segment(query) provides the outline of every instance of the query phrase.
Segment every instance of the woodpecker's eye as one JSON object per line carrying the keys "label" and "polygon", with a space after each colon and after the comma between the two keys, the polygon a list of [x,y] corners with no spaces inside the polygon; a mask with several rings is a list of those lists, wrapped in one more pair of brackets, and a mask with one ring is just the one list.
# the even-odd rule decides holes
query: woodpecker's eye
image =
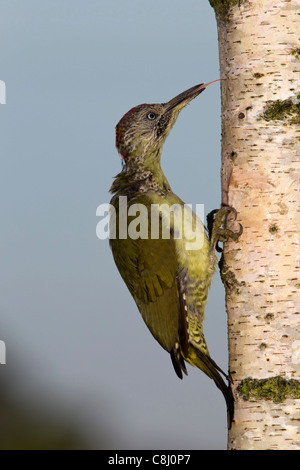
{"label": "woodpecker's eye", "polygon": [[155,113],[151,112],[147,114],[147,119],[152,120],[156,119],[157,115]]}

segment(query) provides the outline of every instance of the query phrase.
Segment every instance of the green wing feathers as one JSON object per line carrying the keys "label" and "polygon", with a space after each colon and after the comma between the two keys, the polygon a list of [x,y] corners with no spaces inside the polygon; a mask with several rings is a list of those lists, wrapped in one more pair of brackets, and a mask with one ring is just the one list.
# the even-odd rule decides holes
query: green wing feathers
{"label": "green wing feathers", "polygon": [[[111,240],[111,245],[115,261],[121,275],[133,297],[146,324],[155,338],[163,348],[170,352],[175,342],[178,342],[178,297],[176,279],[177,263],[174,246],[171,240],[159,240],[141,239],[135,240],[128,239],[124,240]],[[117,242],[118,250],[114,249]]]}

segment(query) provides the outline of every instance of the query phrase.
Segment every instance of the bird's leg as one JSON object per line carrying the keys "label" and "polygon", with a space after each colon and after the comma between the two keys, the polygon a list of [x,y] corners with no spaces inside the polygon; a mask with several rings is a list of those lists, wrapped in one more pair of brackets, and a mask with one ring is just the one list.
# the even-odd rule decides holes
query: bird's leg
{"label": "bird's leg", "polygon": [[207,222],[210,241],[210,260],[213,265],[215,257],[215,250],[222,253],[222,249],[218,246],[218,242],[224,242],[230,238],[237,241],[243,231],[242,225],[239,224],[240,227],[238,232],[234,232],[227,228],[228,215],[233,212],[234,216],[234,220],[236,220],[237,214],[236,210],[229,206],[224,206],[219,209],[214,210],[207,215]]}

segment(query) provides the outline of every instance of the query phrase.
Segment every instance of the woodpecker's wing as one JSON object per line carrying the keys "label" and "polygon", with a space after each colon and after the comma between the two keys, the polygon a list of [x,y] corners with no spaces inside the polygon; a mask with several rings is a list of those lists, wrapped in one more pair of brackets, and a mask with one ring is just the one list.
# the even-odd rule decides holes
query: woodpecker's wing
{"label": "woodpecker's wing", "polygon": [[[123,239],[111,239],[110,242],[115,262],[123,279],[132,295],[146,324],[154,337],[171,355],[175,369],[178,375],[182,378],[181,367],[176,367],[174,360],[175,349],[179,347],[181,332],[185,329],[180,327],[181,311],[181,305],[178,300],[178,287],[177,283],[178,261],[172,231],[169,239],[160,238],[162,225],[160,225],[158,238],[151,237],[151,219],[149,199],[145,196],[140,196],[129,204],[135,203],[142,204],[149,209],[147,213],[148,221],[148,238],[143,238],[134,239],[130,237]],[[129,231],[133,217],[128,217],[127,226]],[[118,211],[117,209],[116,225],[118,226]]]}
{"label": "woodpecker's wing", "polygon": [[165,349],[170,353],[178,339],[178,298],[176,277],[177,263],[173,240],[129,239],[125,240],[111,240],[111,246],[115,262],[123,279],[132,295],[146,324],[155,338],[161,345]]}

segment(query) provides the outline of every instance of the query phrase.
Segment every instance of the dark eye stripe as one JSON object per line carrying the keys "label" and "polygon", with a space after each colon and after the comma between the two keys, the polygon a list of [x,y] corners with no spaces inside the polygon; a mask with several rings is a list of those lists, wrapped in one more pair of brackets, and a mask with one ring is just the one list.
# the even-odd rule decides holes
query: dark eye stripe
{"label": "dark eye stripe", "polygon": [[169,116],[165,115],[163,115],[160,119],[156,125],[156,135],[159,136],[165,131],[168,125],[170,118]]}

